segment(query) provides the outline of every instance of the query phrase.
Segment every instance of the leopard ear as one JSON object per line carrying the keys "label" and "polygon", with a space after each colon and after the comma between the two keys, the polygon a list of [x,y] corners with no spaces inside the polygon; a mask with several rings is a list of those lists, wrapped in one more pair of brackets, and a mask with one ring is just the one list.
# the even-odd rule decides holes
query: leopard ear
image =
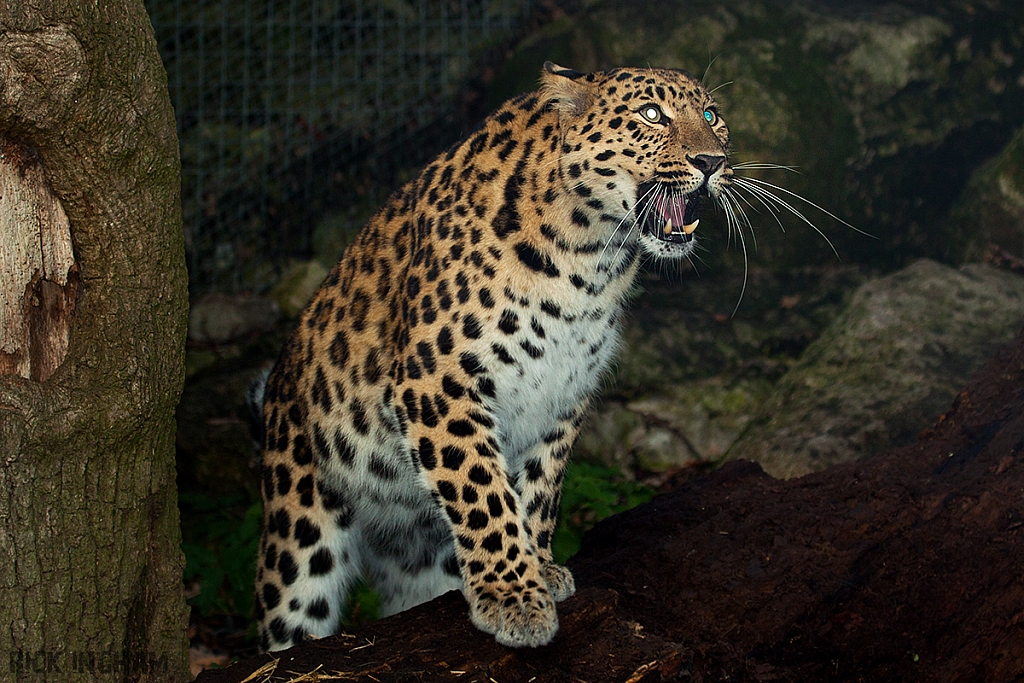
{"label": "leopard ear", "polygon": [[592,88],[590,81],[586,74],[554,64],[550,61],[546,61],[541,76],[541,95],[562,117],[575,117],[581,115],[589,106],[591,100]]}

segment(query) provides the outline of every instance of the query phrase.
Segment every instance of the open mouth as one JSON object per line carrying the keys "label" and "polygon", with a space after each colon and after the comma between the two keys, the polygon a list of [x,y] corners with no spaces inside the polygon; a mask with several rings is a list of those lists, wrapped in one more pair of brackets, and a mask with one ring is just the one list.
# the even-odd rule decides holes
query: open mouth
{"label": "open mouth", "polygon": [[646,183],[639,186],[638,191],[641,207],[642,232],[651,235],[664,242],[680,244],[690,242],[699,223],[699,214],[701,206],[707,194],[707,190],[703,187],[686,195],[678,194],[669,187],[655,183]]}

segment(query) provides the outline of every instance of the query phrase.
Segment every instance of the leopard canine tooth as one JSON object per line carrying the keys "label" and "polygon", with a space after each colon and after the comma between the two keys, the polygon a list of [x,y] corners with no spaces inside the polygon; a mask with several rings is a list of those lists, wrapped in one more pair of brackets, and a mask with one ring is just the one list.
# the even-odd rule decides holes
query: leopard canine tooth
{"label": "leopard canine tooth", "polygon": [[688,235],[693,233],[697,228],[699,223],[699,219],[696,219],[692,224],[684,225],[682,229],[684,233]]}
{"label": "leopard canine tooth", "polygon": [[667,219],[663,230],[666,235],[670,235],[673,230],[673,223],[671,219]]}

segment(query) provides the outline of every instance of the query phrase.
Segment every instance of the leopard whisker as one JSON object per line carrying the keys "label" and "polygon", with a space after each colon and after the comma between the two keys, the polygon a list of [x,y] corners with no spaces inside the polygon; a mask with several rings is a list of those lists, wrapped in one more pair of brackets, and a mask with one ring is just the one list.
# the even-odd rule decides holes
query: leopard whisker
{"label": "leopard whisker", "polygon": [[[605,254],[618,232],[635,211],[635,206],[634,210],[623,215],[616,226],[607,239],[598,258],[598,271],[602,269],[601,263],[603,263]],[[632,225],[627,232],[626,240],[627,238],[632,229]]]}
{"label": "leopard whisker", "polygon": [[[727,192],[723,191],[722,198],[722,205],[726,212],[729,241],[726,246],[731,245],[734,232],[738,233],[742,231],[742,222],[739,217],[740,213],[736,204],[732,191]],[[744,213],[742,218],[746,218]]]}
{"label": "leopard whisker", "polygon": [[572,185],[566,187],[567,191],[572,192],[587,184],[585,180],[581,180]]}
{"label": "leopard whisker", "polygon": [[645,193],[643,204],[634,224],[635,229],[641,230],[644,223],[651,212],[655,210],[659,198],[665,198],[671,190],[671,188],[666,187],[659,183],[655,183],[647,193]]}
{"label": "leopard whisker", "polygon": [[[757,193],[751,193],[751,196],[766,209],[768,213],[772,216],[779,226],[782,232],[785,233],[785,227],[779,217],[779,213],[777,207],[767,202]],[[743,195],[737,192],[736,195],[742,199],[746,203],[756,212],[760,213],[754,205]]]}
{"label": "leopard whisker", "polygon": [[759,213],[758,209],[745,197],[737,191],[729,190],[727,194],[730,200],[735,204],[737,211],[740,215],[750,231],[753,242],[754,249],[757,250],[756,233],[753,225],[742,206],[739,201],[741,201],[753,210],[755,213]]}
{"label": "leopard whisker", "polygon": [[711,94],[712,94],[718,90],[734,83],[734,81],[727,81],[723,83],[708,91],[710,95]]}
{"label": "leopard whisker", "polygon": [[[746,214],[736,201],[735,193],[725,186],[722,194],[723,204],[726,214],[726,222],[729,226],[730,237],[734,226],[740,247],[743,253],[743,282],[739,290],[739,296],[736,300],[736,304],[733,308],[731,315],[735,315],[746,291],[746,278],[750,269],[749,260],[746,250],[746,242],[743,238],[743,221],[750,228],[752,239],[754,235],[754,227]],[[736,216],[737,212],[742,218],[742,222]]]}
{"label": "leopard whisker", "polygon": [[[754,225],[746,211],[740,204],[740,202],[747,205],[750,209],[756,213],[760,213],[757,207],[744,195],[737,190],[732,190],[730,195],[737,206],[750,232],[752,238],[754,250],[757,251],[756,231]],[[765,206],[781,227],[782,225],[775,212],[770,205],[765,204]],[[755,198],[759,199],[755,194]]]}
{"label": "leopard whisker", "polygon": [[554,156],[550,161],[543,163],[539,166],[540,170],[545,170],[560,163],[562,160],[560,157]]}
{"label": "leopard whisker", "polygon": [[746,162],[743,163],[731,165],[733,170],[772,169],[786,170],[795,173],[800,174],[800,172],[796,166],[781,165],[772,163],[758,162]]}
{"label": "leopard whisker", "polygon": [[731,242],[736,220],[733,211],[732,206],[728,199],[728,198],[724,191],[720,199],[720,204],[726,216],[727,234],[727,247]]}
{"label": "leopard whisker", "polygon": [[706,79],[709,72],[712,66],[718,58],[719,55],[714,55],[716,56],[712,57],[711,56],[710,44],[709,47],[709,62],[701,78],[701,85],[706,87]]}
{"label": "leopard whisker", "polygon": [[[877,239],[877,237],[860,229],[846,221],[840,218],[831,212],[810,200],[796,193],[779,186],[760,179],[749,177],[734,177],[734,180],[747,187],[752,187],[749,183],[755,183],[763,188],[768,188],[786,194],[806,203],[815,208],[836,221],[863,235]],[[772,196],[788,209],[800,217],[803,218],[791,205],[782,201],[778,196],[768,192],[768,194]]]}
{"label": "leopard whisker", "polygon": [[686,260],[689,261],[694,270],[699,277],[700,274],[695,263],[690,259],[692,258],[697,260],[703,265],[707,266],[707,264],[702,257],[701,252],[705,253],[709,253],[709,249],[701,244],[700,242],[697,242],[690,254],[686,256]]}
{"label": "leopard whisker", "polygon": [[[637,207],[646,202],[648,206],[653,202],[652,194],[656,190],[656,186],[649,189],[643,196],[637,198],[636,202],[632,211],[624,215],[610,235],[598,259],[599,264],[603,262],[605,254],[612,241],[625,222],[632,216],[634,221],[627,232],[625,238],[618,246],[620,251],[623,244],[627,242],[634,228],[640,224],[640,218],[637,214]],[[614,256],[618,257],[618,250]],[[597,268],[601,269],[600,264]]]}
{"label": "leopard whisker", "polygon": [[779,205],[787,210],[802,221],[808,225],[820,235],[827,243],[837,258],[841,258],[835,246],[823,231],[815,225],[797,209],[788,202],[767,190],[758,186],[745,182],[745,179],[735,178],[736,185],[738,189],[743,189],[752,194],[758,195],[770,203]]}
{"label": "leopard whisker", "polygon": [[[638,199],[634,208],[634,220],[625,238],[618,246],[614,259],[617,259],[623,246],[627,243],[634,229],[639,232],[648,214],[656,204],[656,198],[665,190],[658,184],[654,184],[642,197]],[[639,214],[637,214],[636,207],[641,206]]]}

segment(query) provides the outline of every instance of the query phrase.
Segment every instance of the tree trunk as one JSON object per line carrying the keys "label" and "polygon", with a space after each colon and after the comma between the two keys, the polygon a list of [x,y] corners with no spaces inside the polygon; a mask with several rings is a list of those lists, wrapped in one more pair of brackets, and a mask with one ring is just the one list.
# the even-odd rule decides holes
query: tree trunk
{"label": "tree trunk", "polygon": [[0,0],[0,680],[184,681],[189,679],[174,461],[174,410],[183,383],[187,290],[180,208],[178,148],[166,80],[148,18],[140,1],[117,0],[94,3]]}

